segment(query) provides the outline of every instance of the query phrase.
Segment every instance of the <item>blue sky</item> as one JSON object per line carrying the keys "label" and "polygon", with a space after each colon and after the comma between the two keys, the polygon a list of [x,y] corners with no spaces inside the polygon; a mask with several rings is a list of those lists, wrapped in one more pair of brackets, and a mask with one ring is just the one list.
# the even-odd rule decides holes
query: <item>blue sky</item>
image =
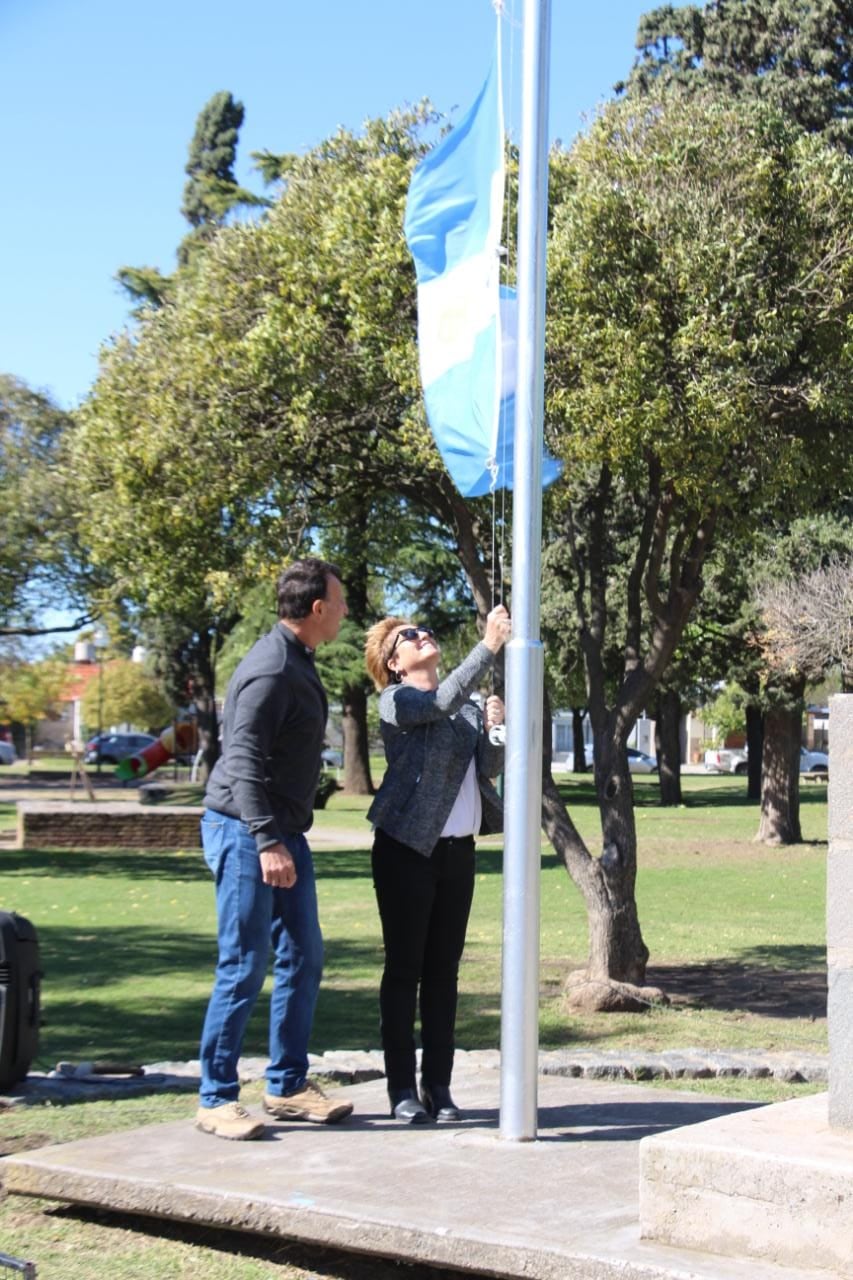
{"label": "blue sky", "polygon": [[[171,272],[175,249],[187,228],[179,213],[187,152],[198,112],[214,91],[230,90],[246,107],[237,174],[243,184],[261,191],[259,176],[251,170],[250,151],[292,152],[312,147],[342,124],[356,130],[363,120],[428,96],[443,113],[469,105],[484,78],[494,37],[494,16],[489,0],[369,0],[361,5],[333,0],[243,0],[235,5],[216,0],[0,0],[0,88],[4,123],[5,189],[0,208],[0,369],[50,393],[66,408],[80,402],[96,375],[98,346],[127,322],[128,302],[112,278],[120,265],[152,265]],[[550,136],[569,142],[588,115],[632,65],[637,19],[653,0],[601,0],[595,5],[553,0]],[[504,29],[508,126],[517,132],[521,55],[521,0],[507,0],[508,22]]]}

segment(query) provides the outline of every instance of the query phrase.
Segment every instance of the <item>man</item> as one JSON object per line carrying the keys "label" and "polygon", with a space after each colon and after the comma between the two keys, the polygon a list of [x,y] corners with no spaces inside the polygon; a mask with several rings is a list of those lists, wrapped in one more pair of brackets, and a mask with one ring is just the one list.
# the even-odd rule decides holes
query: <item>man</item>
{"label": "man", "polygon": [[253,646],[230,680],[224,708],[222,752],[206,787],[202,835],[204,855],[216,881],[219,959],[202,1035],[200,1055],[202,1084],[196,1126],[223,1138],[243,1140],[260,1137],[265,1125],[239,1104],[238,1060],[247,1023],[265,977],[270,946],[274,953],[274,976],[270,1007],[270,1055],[263,1109],[278,1119],[333,1123],[352,1113],[352,1103],[328,1099],[316,1084],[306,1079],[309,1039],[322,970],[323,953],[311,853],[304,834],[311,826],[328,710],[325,692],[313,665],[316,646],[335,639],[347,609],[338,568],[310,557],[292,564],[277,580],[279,623]]}

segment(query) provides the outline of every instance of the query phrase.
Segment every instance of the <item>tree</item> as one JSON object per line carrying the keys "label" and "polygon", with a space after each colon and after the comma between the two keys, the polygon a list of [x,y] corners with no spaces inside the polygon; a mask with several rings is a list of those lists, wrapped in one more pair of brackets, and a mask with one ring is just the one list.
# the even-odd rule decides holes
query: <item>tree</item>
{"label": "tree", "polygon": [[54,713],[67,679],[67,668],[61,660],[49,658],[38,662],[12,661],[4,662],[0,668],[1,681],[0,706],[3,710],[3,718],[24,726],[26,739],[26,751],[28,759],[32,761],[33,734],[36,722]]}
{"label": "tree", "polygon": [[226,90],[213,95],[199,114],[186,168],[187,178],[181,212],[193,228],[179,250],[179,261],[185,265],[199,246],[206,244],[235,208],[248,206],[265,207],[269,201],[239,186],[234,173],[239,132],[244,120],[244,107]]}
{"label": "tree", "polygon": [[713,728],[715,745],[723,747],[727,738],[734,734],[745,733],[745,709],[743,692],[735,685],[728,685],[718,693],[716,697],[703,707],[703,719],[708,726]]}
{"label": "tree", "polygon": [[[818,134],[851,152],[853,148],[853,13],[847,0],[717,0],[702,7],[663,5],[645,14],[640,22],[636,41],[640,54],[626,83],[616,87],[638,100],[652,89],[688,98],[695,93],[713,93],[728,99],[756,99],[767,102],[809,132]],[[752,696],[746,707],[749,754],[748,795],[753,799],[761,798],[761,766],[765,728],[783,725],[773,714],[766,723],[762,705],[768,702],[769,686],[761,690],[754,661],[745,683]]]}
{"label": "tree", "polygon": [[[453,533],[454,556],[472,580],[480,613],[491,606],[491,589],[478,552],[489,522],[471,511],[449,483],[424,421],[417,369],[414,274],[402,234],[402,218],[411,166],[423,149],[418,135],[428,115],[421,111],[369,123],[362,138],[342,131],[310,153],[291,162],[281,197],[258,224],[225,227],[179,284],[169,305],[144,319],[136,339],[123,338],[107,351],[94,397],[82,414],[87,476],[108,499],[123,533],[118,540],[98,537],[98,553],[114,564],[120,590],[142,601],[142,585],[120,569],[135,540],[144,546],[147,609],[160,598],[173,612],[181,599],[172,588],[151,594],[152,578],[191,574],[239,612],[240,595],[269,558],[305,551],[316,541],[329,556],[345,561],[353,622],[365,625],[385,605],[382,583],[391,583],[418,521],[433,539]],[[364,670],[359,662],[358,682],[342,697],[353,717],[353,739],[367,777]]]}
{"label": "tree", "polygon": [[853,560],[833,553],[826,565],[800,577],[792,577],[762,585],[758,592],[758,602],[763,624],[763,645],[777,666],[806,672],[812,684],[836,668],[840,672],[842,692],[853,692]]}
{"label": "tree", "polygon": [[802,840],[799,811],[800,750],[805,686],[816,682],[834,667],[840,668],[843,682],[853,671],[853,561],[833,558],[828,565],[801,576],[778,576],[759,585],[756,594],[761,626],[759,639],[767,670],[767,683],[772,695],[767,717],[774,729],[765,735],[762,769],[763,779],[760,827],[756,839],[769,844],[797,843]]}
{"label": "tree", "polygon": [[174,705],[164,692],[160,682],[146,672],[137,664],[127,660],[117,659],[105,664],[100,679],[90,683],[83,696],[82,707],[84,721],[90,729],[98,724],[109,725],[126,723],[147,731],[158,732],[172,719]]}
{"label": "tree", "polygon": [[[79,543],[73,482],[66,465],[71,419],[44,394],[32,390],[20,380],[0,374],[0,635],[40,635],[55,630],[75,630],[89,622],[86,595],[93,581]],[[66,628],[46,628],[37,622],[40,610],[67,604],[81,615]]]}
{"label": "tree", "polygon": [[714,0],[703,7],[662,5],[641,17],[636,40],[640,54],[626,83],[616,88],[640,95],[660,86],[686,94],[711,90],[730,97],[755,97],[769,103],[809,132],[819,132],[850,150],[853,145],[853,12],[847,0]]}
{"label": "tree", "polygon": [[[567,171],[553,220],[546,385],[550,444],[566,462],[558,529],[572,551],[579,642],[586,667],[602,833],[602,855],[594,857],[574,827],[551,780],[545,780],[545,828],[586,900],[591,931],[588,966],[572,988],[572,998],[590,1007],[624,1007],[644,984],[647,955],[635,904],[636,832],[624,743],[639,714],[651,701],[692,615],[714,537],[755,525],[782,503],[800,510],[816,492],[839,492],[850,476],[851,345],[845,316],[851,300],[853,168],[845,155],[806,135],[761,102],[731,105],[695,94],[689,104],[668,95],[610,106],[570,154],[552,160]],[[608,599],[608,582],[629,545],[621,682],[608,697],[605,655],[614,618]]]}
{"label": "tree", "polygon": [[[226,90],[213,95],[198,115],[185,171],[189,175],[184,190],[181,212],[192,228],[178,247],[178,268],[191,266],[198,252],[207,245],[235,209],[249,207],[266,207],[269,201],[238,185],[234,172],[239,132],[244,120],[244,107]],[[139,318],[149,309],[161,307],[174,296],[175,276],[165,276],[157,267],[124,267],[118,269],[116,279],[139,305],[134,314]]]}

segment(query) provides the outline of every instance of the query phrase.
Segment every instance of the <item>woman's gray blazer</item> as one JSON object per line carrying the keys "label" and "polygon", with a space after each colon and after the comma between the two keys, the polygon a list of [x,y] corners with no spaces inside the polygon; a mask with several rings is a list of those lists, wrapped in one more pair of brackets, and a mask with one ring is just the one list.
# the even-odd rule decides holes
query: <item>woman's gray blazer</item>
{"label": "woman's gray blazer", "polygon": [[470,695],[494,662],[494,653],[481,641],[454,671],[433,690],[421,690],[407,684],[392,684],[382,691],[379,701],[381,728],[387,763],[386,775],[366,817],[390,836],[429,857],[453,807],[472,756],[476,755],[476,767],[483,808],[482,833],[502,830],[502,802],[490,780],[502,770],[504,749],[491,743],[484,729],[482,711]]}

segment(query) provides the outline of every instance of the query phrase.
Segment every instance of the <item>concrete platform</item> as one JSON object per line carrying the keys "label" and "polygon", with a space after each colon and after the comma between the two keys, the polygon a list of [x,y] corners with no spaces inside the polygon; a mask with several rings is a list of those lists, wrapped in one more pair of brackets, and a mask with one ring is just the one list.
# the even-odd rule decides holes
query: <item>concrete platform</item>
{"label": "concrete platform", "polygon": [[793,1268],[822,1266],[834,1275],[853,1277],[853,1133],[829,1129],[827,1093],[712,1119],[692,1127],[647,1138],[641,1143],[640,1222],[642,1236],[679,1247],[711,1249],[722,1254],[780,1263]]}
{"label": "concrete platform", "polygon": [[721,1257],[640,1239],[638,1189],[640,1139],[688,1124],[745,1111],[737,1104],[679,1092],[551,1076],[539,1077],[539,1137],[535,1143],[505,1143],[498,1138],[499,1072],[467,1066],[459,1071],[453,1092],[467,1116],[460,1126],[401,1127],[388,1118],[384,1081],[372,1081],[347,1089],[357,1113],[341,1127],[271,1124],[263,1141],[231,1144],[200,1133],[183,1121],[18,1154],[3,1161],[4,1181],[10,1191],[166,1218],[198,1222],[468,1271],[529,1280],[829,1280],[827,1272]]}

